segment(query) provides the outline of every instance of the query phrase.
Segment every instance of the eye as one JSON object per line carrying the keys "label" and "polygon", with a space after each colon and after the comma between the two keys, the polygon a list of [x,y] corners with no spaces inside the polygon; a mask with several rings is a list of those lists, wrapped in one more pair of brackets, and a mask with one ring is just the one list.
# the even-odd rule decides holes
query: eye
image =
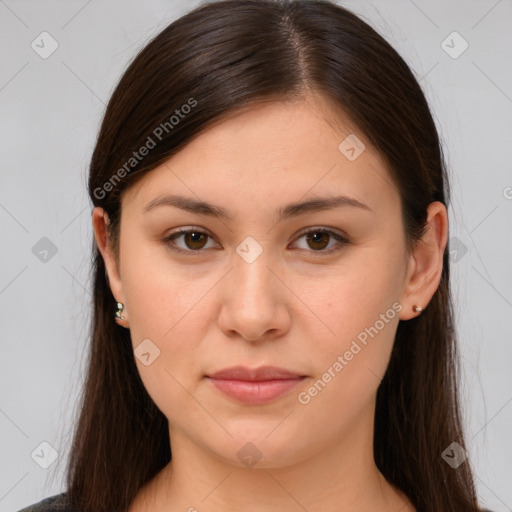
{"label": "eye", "polygon": [[[305,238],[306,244],[314,250],[309,252],[323,253],[323,254],[335,252],[341,249],[350,242],[338,233],[331,230],[318,228],[310,228],[299,237],[298,240]],[[329,245],[330,241],[334,243],[326,250],[325,250]],[[309,247],[305,247],[306,251]]]}
{"label": "eye", "polygon": [[[189,255],[199,254],[203,249],[212,248],[207,246],[208,238],[212,238],[208,233],[199,229],[190,228],[177,231],[166,237],[161,241],[172,250],[178,253]],[[350,242],[338,233],[328,229],[315,228],[311,228],[305,232],[303,232],[297,240],[304,238],[309,247],[314,249],[308,252],[328,254],[339,250]],[[184,246],[180,246],[176,241],[181,238]],[[220,247],[217,243],[213,247]],[[308,247],[303,247],[301,249],[308,249]]]}
{"label": "eye", "polygon": [[[194,255],[194,253],[200,253],[202,248],[207,248],[206,243],[208,238],[211,238],[209,234],[198,229],[186,229],[175,232],[163,239],[162,242],[175,252],[182,253],[189,255]],[[186,247],[180,247],[175,241],[182,236],[182,240]]]}

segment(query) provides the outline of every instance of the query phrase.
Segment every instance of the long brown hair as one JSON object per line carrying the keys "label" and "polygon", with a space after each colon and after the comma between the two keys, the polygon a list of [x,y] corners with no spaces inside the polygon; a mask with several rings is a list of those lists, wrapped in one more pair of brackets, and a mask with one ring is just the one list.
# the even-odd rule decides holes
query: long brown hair
{"label": "long brown hair", "polygon": [[[123,75],[108,104],[90,164],[89,192],[92,203],[105,209],[110,219],[110,238],[115,252],[118,246],[121,194],[147,173],[168,159],[204,130],[233,113],[265,101],[280,101],[303,98],[310,90],[322,94],[341,109],[383,156],[401,196],[404,228],[409,246],[413,247],[424,231],[428,204],[437,200],[448,206],[449,193],[446,168],[436,127],[422,90],[407,64],[375,30],[349,11],[328,0],[228,0],[201,5],[165,28],[141,50]],[[468,460],[454,470],[440,455],[454,441],[465,447],[457,394],[458,373],[455,333],[449,283],[449,251],[445,249],[441,282],[423,315],[399,323],[389,366],[378,390],[375,421],[374,458],[385,478],[406,494],[419,512],[468,512],[478,510],[471,471]],[[109,512],[126,510],[141,487],[154,477],[171,459],[167,419],[146,392],[135,363],[129,332],[114,321],[115,301],[107,282],[103,260],[94,240],[92,244],[94,299],[88,367],[67,470],[67,494],[71,505],[79,510]]]}

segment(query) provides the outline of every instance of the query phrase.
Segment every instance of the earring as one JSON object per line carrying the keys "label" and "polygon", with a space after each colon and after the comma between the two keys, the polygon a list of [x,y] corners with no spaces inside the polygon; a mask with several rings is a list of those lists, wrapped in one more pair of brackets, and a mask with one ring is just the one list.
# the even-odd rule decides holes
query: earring
{"label": "earring", "polygon": [[116,303],[117,309],[115,312],[115,318],[118,319],[123,320],[125,319],[121,314],[124,308],[124,304],[119,302]]}
{"label": "earring", "polygon": [[412,309],[413,309],[414,313],[415,312],[421,313],[423,310],[423,308],[417,305],[414,305]]}

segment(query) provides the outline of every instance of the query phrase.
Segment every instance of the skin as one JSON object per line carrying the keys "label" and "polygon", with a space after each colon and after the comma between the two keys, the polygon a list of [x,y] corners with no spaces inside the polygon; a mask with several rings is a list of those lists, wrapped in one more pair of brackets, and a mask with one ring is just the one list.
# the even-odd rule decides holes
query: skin
{"label": "skin", "polygon": [[[414,511],[408,500],[382,477],[373,460],[373,424],[377,389],[389,360],[398,322],[416,316],[412,305],[427,306],[439,283],[448,228],[447,209],[439,202],[429,205],[427,233],[410,254],[406,249],[399,195],[379,154],[351,123],[318,96],[303,100],[265,104],[236,114],[215,125],[123,194],[119,266],[116,262],[105,231],[108,218],[101,208],[94,208],[92,218],[95,237],[106,264],[110,286],[116,300],[125,304],[121,325],[130,329],[134,349],[148,337],[161,353],[148,367],[135,358],[143,383],[156,404],[169,420],[172,462],[139,491],[129,512],[156,511],[339,511],[342,503],[344,511]],[[306,379],[286,395],[261,406],[241,404],[219,392],[204,375],[238,364],[253,367],[276,365],[307,375]],[[306,391],[350,348],[352,341],[397,302],[403,307],[306,405],[299,402],[298,393]],[[342,194],[355,198],[372,209],[343,206],[277,221],[275,210],[292,202]],[[173,193],[225,207],[233,217],[225,221],[168,206],[160,206],[143,215],[145,205],[159,196]],[[173,241],[183,250],[196,251],[195,255],[177,254],[160,241],[173,232],[191,226],[210,235],[199,241],[181,235]],[[367,147],[355,161],[349,161],[337,148],[349,133],[354,133]],[[346,236],[350,243],[340,246],[333,236],[314,242],[301,233],[308,227],[330,229]],[[248,235],[254,238],[264,251],[250,264],[235,251]],[[254,466],[248,467],[236,454],[250,441],[262,456]],[[328,255],[325,251],[336,246],[341,249]]]}

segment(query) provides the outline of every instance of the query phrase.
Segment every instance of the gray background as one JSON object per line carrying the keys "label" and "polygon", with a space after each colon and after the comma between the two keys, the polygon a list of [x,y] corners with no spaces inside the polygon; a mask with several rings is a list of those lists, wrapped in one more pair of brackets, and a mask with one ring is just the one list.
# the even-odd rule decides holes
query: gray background
{"label": "gray background", "polygon": [[[71,420],[82,378],[91,302],[89,271],[91,233],[91,205],[86,194],[87,167],[104,107],[122,71],[140,47],[174,19],[199,3],[194,1],[31,1],[0,0],[1,63],[0,68],[1,145],[0,202],[1,249],[0,254],[0,321],[1,328],[0,391],[0,512],[11,512],[64,489],[63,472],[69,448]],[[370,23],[404,56],[419,78],[434,111],[451,170],[453,197],[450,213],[453,254],[453,284],[464,377],[461,388],[465,406],[467,436],[481,502],[494,511],[512,510],[511,462],[512,388],[511,363],[512,273],[510,268],[512,209],[512,115],[512,4],[510,0],[439,1],[413,0],[343,2]],[[59,46],[46,60],[30,46],[34,40],[46,52],[52,47],[48,36],[38,36],[46,30]],[[48,442],[58,453],[58,460],[45,470],[34,461],[47,461],[51,450],[43,442]],[[47,236],[58,252],[41,253],[48,243]],[[470,47],[455,59],[465,42],[452,32],[457,31]]]}

